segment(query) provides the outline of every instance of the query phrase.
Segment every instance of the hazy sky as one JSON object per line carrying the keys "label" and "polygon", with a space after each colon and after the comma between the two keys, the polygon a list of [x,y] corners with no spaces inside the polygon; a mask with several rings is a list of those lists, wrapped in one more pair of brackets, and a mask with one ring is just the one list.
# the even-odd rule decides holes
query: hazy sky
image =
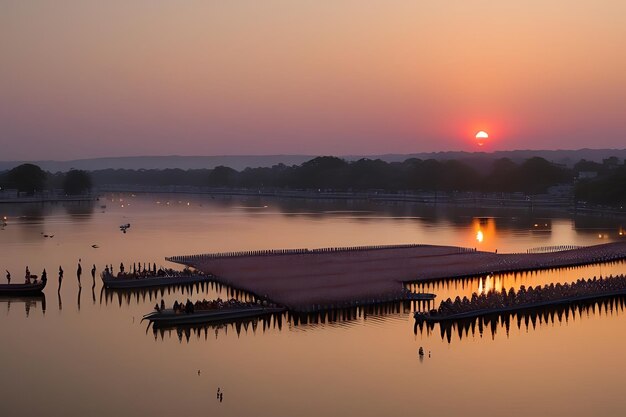
{"label": "hazy sky", "polygon": [[620,0],[494,0],[370,1],[364,0],[300,1],[290,0],[72,1],[0,0],[0,159],[68,159],[84,157],[133,155],[302,154],[361,154],[478,149],[471,137],[482,128],[492,136],[485,150],[626,147],[626,1]]}

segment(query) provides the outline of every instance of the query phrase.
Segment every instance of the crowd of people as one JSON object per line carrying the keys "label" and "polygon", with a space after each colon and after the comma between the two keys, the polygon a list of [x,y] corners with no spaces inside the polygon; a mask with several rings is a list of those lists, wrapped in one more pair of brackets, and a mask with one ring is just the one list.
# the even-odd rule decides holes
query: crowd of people
{"label": "crowd of people", "polygon": [[496,310],[530,306],[537,304],[553,303],[584,297],[590,297],[608,295],[622,292],[626,293],[626,279],[624,275],[586,279],[580,279],[573,283],[557,284],[552,283],[548,285],[525,288],[523,284],[517,292],[511,288],[508,292],[504,289],[481,294],[473,293],[470,300],[466,296],[461,299],[458,295],[453,302],[450,298],[440,303],[439,309],[429,312],[433,316],[448,316],[486,310]]}
{"label": "crowd of people", "polygon": [[144,278],[167,277],[176,277],[196,275],[199,273],[193,271],[186,266],[181,272],[170,268],[159,267],[158,270],[156,263],[151,264],[149,263],[133,263],[131,268],[130,265],[128,271],[123,263],[120,263],[119,270],[116,275],[113,269],[113,265],[106,265],[104,272],[107,276],[123,279],[137,279]]}
{"label": "crowd of people", "polygon": [[[40,282],[46,283],[47,281],[47,273],[45,267],[42,273],[39,282],[38,280],[39,277],[36,275],[31,273],[28,266],[26,266],[25,271],[25,284],[36,284]],[[6,270],[5,269],[6,273],[7,284],[11,284],[11,279],[12,277],[10,271]]]}
{"label": "crowd of people", "polygon": [[[173,311],[178,314],[184,313],[191,314],[197,311],[203,311],[216,310],[228,308],[244,308],[258,305],[253,302],[244,302],[232,298],[228,300],[223,300],[220,298],[213,300],[205,300],[193,302],[188,299],[184,302],[175,301],[173,305]],[[165,310],[165,304],[162,299],[160,304],[155,304],[155,310],[158,312]]]}
{"label": "crowd of people", "polygon": [[[38,282],[38,276],[31,273],[28,266],[26,266],[25,273],[25,283],[28,284],[37,284]],[[40,282],[44,283],[44,285],[47,281],[47,273],[45,267],[41,275]],[[7,278],[9,285],[10,283],[11,276],[9,271],[7,269]]]}

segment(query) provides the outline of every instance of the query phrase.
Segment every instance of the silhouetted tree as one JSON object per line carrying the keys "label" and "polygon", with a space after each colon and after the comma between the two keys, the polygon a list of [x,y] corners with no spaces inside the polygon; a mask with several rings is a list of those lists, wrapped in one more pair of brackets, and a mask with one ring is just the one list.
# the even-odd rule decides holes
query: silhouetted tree
{"label": "silhouetted tree", "polygon": [[217,166],[209,173],[208,180],[208,184],[211,186],[235,186],[235,180],[237,175],[237,171],[229,167],[221,166]]}
{"label": "silhouetted tree", "polygon": [[467,191],[476,189],[479,181],[479,176],[476,171],[467,165],[457,160],[449,160],[443,162],[441,167],[440,182],[441,189],[445,191]]}
{"label": "silhouetted tree", "polygon": [[626,166],[622,165],[617,168],[613,169],[608,173],[600,177],[578,182],[575,189],[575,197],[580,200],[598,204],[618,204],[622,205],[626,204]]}
{"label": "silhouetted tree", "polygon": [[76,195],[83,194],[91,190],[92,184],[91,176],[86,172],[82,170],[70,170],[65,176],[63,183],[63,187],[64,191],[67,195]]}
{"label": "silhouetted tree", "polygon": [[493,162],[491,171],[485,180],[485,188],[490,191],[511,192],[519,190],[519,166],[508,158],[501,158],[494,161]]}
{"label": "silhouetted tree", "polygon": [[543,158],[537,157],[533,157],[523,162],[519,169],[519,174],[520,182],[519,186],[521,191],[532,193],[538,193],[545,192],[550,186],[569,181],[571,183],[571,175],[568,170],[551,163]]}
{"label": "silhouetted tree", "polygon": [[7,172],[4,177],[5,178],[4,183],[6,188],[16,188],[21,192],[25,192],[32,195],[35,191],[41,191],[44,187],[46,180],[46,174],[38,165],[28,164],[23,164],[16,167]]}
{"label": "silhouetted tree", "polygon": [[346,175],[347,162],[340,158],[329,156],[322,156],[313,159],[302,164],[295,172],[298,183],[301,187],[310,188],[325,188],[338,189],[345,188],[348,183]]}

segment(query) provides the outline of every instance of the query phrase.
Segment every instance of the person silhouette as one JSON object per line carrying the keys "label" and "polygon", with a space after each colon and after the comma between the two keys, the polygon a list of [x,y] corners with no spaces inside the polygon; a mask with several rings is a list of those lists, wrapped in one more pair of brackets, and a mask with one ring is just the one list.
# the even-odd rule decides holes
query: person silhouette
{"label": "person silhouette", "polygon": [[93,266],[91,270],[92,279],[94,279],[95,281],[96,267],[94,263]]}
{"label": "person silhouette", "polygon": [[79,287],[82,287],[80,277],[81,279],[82,271],[81,260],[80,258],[78,263],[77,270],[77,277],[78,279]]}
{"label": "person silhouette", "polygon": [[9,285],[11,280],[11,275],[9,271],[8,270],[4,270],[6,271],[6,278],[8,282]]}
{"label": "person silhouette", "polygon": [[64,272],[61,266],[59,266],[59,270],[58,283],[59,285],[58,288],[59,293],[61,288]]}

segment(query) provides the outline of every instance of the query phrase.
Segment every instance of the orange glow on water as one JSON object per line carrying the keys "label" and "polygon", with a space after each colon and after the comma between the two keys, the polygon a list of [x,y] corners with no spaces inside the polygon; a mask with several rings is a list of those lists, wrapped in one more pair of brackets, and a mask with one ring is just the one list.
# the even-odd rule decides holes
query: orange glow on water
{"label": "orange glow on water", "polygon": [[471,228],[474,239],[474,245],[479,245],[478,250],[490,250],[495,243],[496,232],[496,228],[495,219],[491,218],[474,218],[472,221],[472,226]]}

